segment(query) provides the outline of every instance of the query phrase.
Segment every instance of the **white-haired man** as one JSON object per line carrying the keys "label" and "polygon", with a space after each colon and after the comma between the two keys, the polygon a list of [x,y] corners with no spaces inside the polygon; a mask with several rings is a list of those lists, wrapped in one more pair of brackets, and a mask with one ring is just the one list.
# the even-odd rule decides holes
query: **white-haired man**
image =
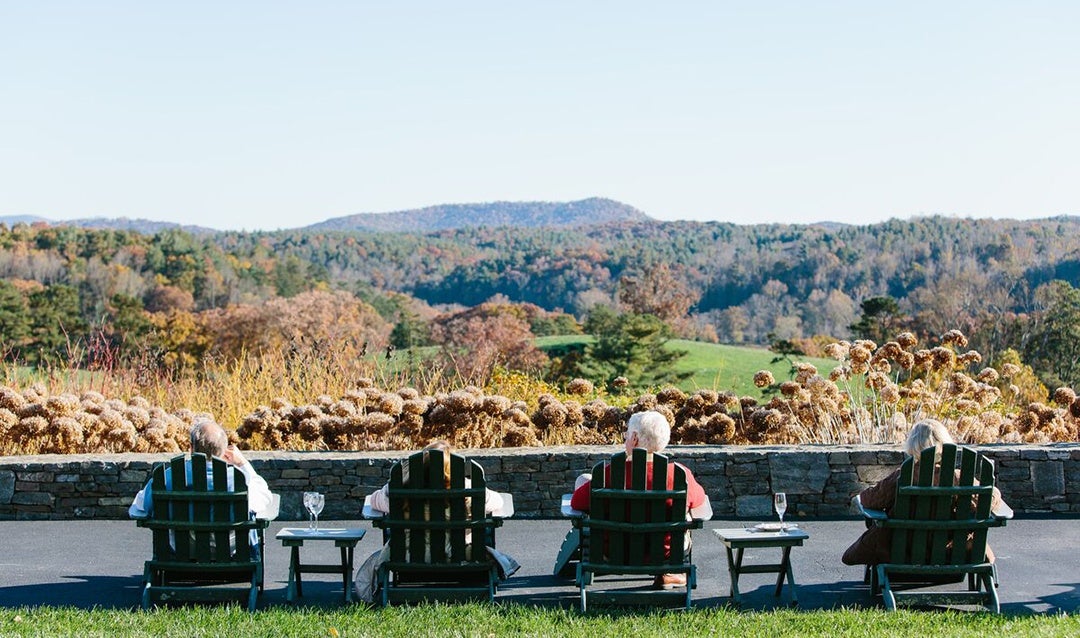
{"label": "white-haired man", "polygon": [[[646,485],[651,487],[653,480],[653,465],[651,461],[652,454],[664,451],[670,439],[671,429],[665,416],[655,411],[644,411],[632,415],[628,421],[625,437],[625,449],[629,458],[635,448],[643,448],[648,452],[650,460],[646,467]],[[711,505],[704,490],[687,467],[677,464],[685,470],[687,482],[687,501],[688,517],[707,519],[712,517]],[[589,511],[591,504],[591,477],[585,476],[577,481],[571,500],[571,508],[582,511]],[[657,577],[655,586],[665,588],[685,585],[686,581],[684,574],[666,574]],[[674,475],[674,465],[668,465],[667,488],[673,487]],[[605,467],[606,476],[610,481],[610,467]],[[627,472],[626,478],[628,487],[632,476]]]}
{"label": "white-haired man", "polygon": [[[234,487],[234,468],[238,469],[246,480],[249,512],[256,518],[266,518],[270,513],[273,497],[266,480],[259,476],[237,447],[229,444],[227,434],[221,426],[208,418],[195,423],[191,428],[190,437],[192,453],[200,453],[221,458],[229,464],[227,476],[227,489],[231,491]],[[153,514],[153,494],[150,481],[146,486],[138,492],[129,510],[129,517],[134,518],[145,518]],[[165,467],[165,479],[167,490],[172,488],[171,467]],[[213,487],[212,465],[207,463],[207,485]],[[192,469],[189,457],[186,464],[186,470],[189,475]],[[257,536],[253,530],[252,535],[253,542],[257,541]]]}

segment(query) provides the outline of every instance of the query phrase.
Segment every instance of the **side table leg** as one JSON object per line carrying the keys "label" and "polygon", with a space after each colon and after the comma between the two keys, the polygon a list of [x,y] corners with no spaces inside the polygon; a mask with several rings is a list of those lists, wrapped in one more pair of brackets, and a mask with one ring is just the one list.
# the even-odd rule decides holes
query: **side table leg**
{"label": "side table leg", "polygon": [[790,558],[791,547],[784,547],[783,561],[788,583],[791,593],[791,606],[798,606],[797,594],[797,590]]}
{"label": "side table leg", "polygon": [[300,593],[299,546],[291,546],[288,582],[286,600],[291,603],[295,601]]}
{"label": "side table leg", "polygon": [[351,571],[351,562],[348,548],[344,546],[340,547],[341,561],[341,569],[343,581],[344,599],[346,603],[350,602],[350,590],[349,583]]}
{"label": "side table leg", "polygon": [[355,543],[348,547],[348,553],[347,558],[348,564],[346,581],[348,594],[347,599],[346,597],[347,602],[353,602],[352,594],[353,590],[354,558]]}
{"label": "side table leg", "polygon": [[782,592],[782,588],[784,580],[787,575],[790,548],[784,547],[782,550],[782,559],[777,570],[777,576],[776,585],[774,593],[774,597],[779,597]]}
{"label": "side table leg", "polygon": [[736,554],[734,555],[730,546],[726,546],[727,557],[729,568],[729,574],[731,585],[731,598],[735,604],[740,604],[740,596],[738,583],[741,566],[743,550],[740,548],[736,550]]}

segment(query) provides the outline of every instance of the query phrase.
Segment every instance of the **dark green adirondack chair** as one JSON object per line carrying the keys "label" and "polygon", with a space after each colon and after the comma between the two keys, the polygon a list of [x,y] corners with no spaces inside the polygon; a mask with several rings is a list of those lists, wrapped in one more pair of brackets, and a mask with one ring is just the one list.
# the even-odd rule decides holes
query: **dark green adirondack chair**
{"label": "dark green adirondack chair", "polygon": [[[1013,513],[1006,506],[996,513],[990,511],[995,478],[993,462],[969,448],[948,444],[941,447],[940,470],[935,478],[935,448],[928,448],[921,453],[915,476],[915,458],[908,458],[902,463],[895,504],[890,515],[882,511],[862,509],[869,523],[892,530],[890,561],[876,566],[872,585],[875,595],[880,588],[887,609],[891,611],[901,604],[982,604],[996,613],[1000,611],[997,593],[998,580],[995,565],[986,560],[986,542],[988,528],[1003,526]],[[966,591],[940,591],[942,582],[964,582],[966,577]],[[935,585],[939,591],[913,591]]]}
{"label": "dark green adirondack chair", "polygon": [[393,466],[389,483],[389,512],[386,517],[373,520],[373,525],[382,529],[389,548],[389,560],[379,567],[378,574],[382,605],[413,600],[494,599],[497,580],[497,565],[485,546],[495,547],[495,528],[501,526],[503,519],[485,514],[485,478],[482,466],[457,454],[449,454],[450,480],[447,488],[444,470],[444,451],[429,450],[416,453]]}
{"label": "dark green adirondack chair", "polygon": [[[142,607],[147,609],[154,600],[178,601],[247,599],[249,611],[254,611],[258,593],[263,584],[263,531],[270,521],[249,519],[246,479],[239,471],[233,473],[234,490],[228,491],[228,465],[223,459],[192,453],[189,467],[183,455],[154,467],[150,487],[153,503],[152,516],[137,521],[139,526],[152,529],[153,558],[145,562]],[[258,548],[251,547],[250,530],[257,530],[259,539]],[[250,586],[242,589],[221,585],[243,583]],[[213,487],[208,487],[207,470],[209,461]],[[170,475],[171,485],[166,482],[166,467]]]}
{"label": "dark green adirondack chair", "polygon": [[[589,598],[608,602],[654,604],[674,597],[689,608],[697,573],[684,537],[687,530],[701,528],[702,520],[686,520],[687,486],[686,471],[659,453],[652,456],[654,482],[651,487],[646,485],[647,450],[638,448],[633,450],[630,464],[624,451],[616,454],[610,460],[610,481],[606,475],[606,463],[598,463],[592,471],[590,512],[574,522],[581,529],[582,555],[577,571],[581,610],[586,611]],[[620,589],[590,590],[596,576],[613,575],[654,577],[673,573],[687,574],[686,591],[643,591],[639,589]],[[672,489],[667,489],[666,482],[669,466],[673,466],[674,480]],[[665,544],[670,544],[670,550],[665,552]]]}

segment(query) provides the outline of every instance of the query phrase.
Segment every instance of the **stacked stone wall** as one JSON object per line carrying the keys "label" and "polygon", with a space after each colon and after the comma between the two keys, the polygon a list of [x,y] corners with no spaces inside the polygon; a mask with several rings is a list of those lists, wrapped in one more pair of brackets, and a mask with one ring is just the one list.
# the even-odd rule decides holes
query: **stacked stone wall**
{"label": "stacked stone wall", "polygon": [[[901,451],[880,446],[812,446],[672,446],[668,451],[673,458],[690,468],[708,493],[717,518],[759,518],[771,516],[771,493],[778,490],[788,493],[789,517],[848,517],[850,496],[891,472],[902,460]],[[154,463],[168,459],[167,455],[119,454],[115,455],[56,455],[0,457],[0,519],[124,519],[133,495],[145,484]],[[248,458],[281,499],[281,519],[303,519],[301,492],[314,489],[326,494],[325,520],[358,520],[364,496],[387,482],[391,465],[406,454],[398,452],[354,452],[294,453],[250,452]],[[616,448],[575,446],[464,451],[484,467],[490,488],[513,494],[517,518],[559,517],[561,495],[571,490],[576,477],[615,452]],[[975,447],[995,461],[999,486],[1007,502],[1019,514],[1063,513],[1080,515],[1080,444],[1035,445],[984,445]]]}

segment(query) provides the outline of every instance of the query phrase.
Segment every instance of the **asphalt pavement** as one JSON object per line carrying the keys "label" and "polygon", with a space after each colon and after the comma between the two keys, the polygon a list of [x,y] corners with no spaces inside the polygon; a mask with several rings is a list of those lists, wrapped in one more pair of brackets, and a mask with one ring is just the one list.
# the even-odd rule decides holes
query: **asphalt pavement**
{"label": "asphalt pavement", "polygon": [[[78,607],[135,608],[139,605],[144,560],[150,556],[150,532],[131,521],[0,521],[0,607],[49,605]],[[990,529],[990,542],[996,552],[1003,612],[1013,614],[1079,612],[1080,603],[1080,519],[1063,517],[1029,518],[1013,519],[1005,528]],[[853,520],[799,520],[798,525],[810,535],[804,546],[794,548],[791,554],[800,608],[876,607],[882,604],[870,596],[861,568],[843,565],[838,558],[863,529],[861,521]],[[563,536],[570,526],[567,520],[510,520],[498,531],[497,547],[518,559],[522,569],[500,587],[495,601],[572,607],[578,603],[575,583],[551,574]],[[695,607],[730,604],[730,582],[724,545],[710,530],[745,526],[753,522],[714,520],[694,534],[694,561],[698,569],[698,586],[693,594]],[[285,601],[289,553],[273,536],[283,527],[301,527],[305,522],[273,522],[267,533],[265,592],[260,596],[259,608],[290,604]],[[741,577],[742,609],[767,609],[788,604],[787,594],[774,598],[775,575],[751,574]],[[317,606],[343,605],[341,577],[305,574],[302,604]],[[380,546],[379,533],[367,521],[324,521],[325,527],[357,527],[369,530],[356,549],[356,565]],[[339,562],[339,554],[332,543],[305,544],[301,556],[303,562]],[[746,550],[744,563],[778,562],[780,549]]]}

